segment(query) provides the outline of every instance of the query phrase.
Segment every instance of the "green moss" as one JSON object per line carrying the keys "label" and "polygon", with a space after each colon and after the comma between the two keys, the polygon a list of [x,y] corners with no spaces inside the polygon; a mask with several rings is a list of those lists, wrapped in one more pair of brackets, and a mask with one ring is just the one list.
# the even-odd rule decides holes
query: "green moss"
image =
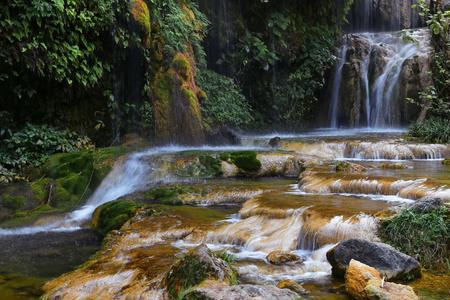
{"label": "green moss", "polygon": [[217,177],[222,176],[221,161],[221,160],[215,157],[206,155],[201,155],[203,156],[199,156],[199,161],[201,165],[205,168],[205,172],[204,173],[210,177]]}
{"label": "green moss", "polygon": [[221,155],[221,159],[226,161],[230,161],[234,163],[237,167],[246,172],[257,172],[261,167],[261,163],[257,158],[257,153],[254,151],[238,151],[240,152],[235,152],[225,153]]}
{"label": "green moss", "polygon": [[188,59],[184,54],[180,53],[179,53],[175,55],[175,56],[172,63],[172,66],[175,70],[182,78],[183,80],[187,80],[189,79],[189,75],[191,71],[191,67],[190,63]]}
{"label": "green moss", "polygon": [[149,45],[151,30],[151,24],[150,13],[147,5],[145,1],[143,0],[132,0],[131,3],[130,11],[133,18],[136,23],[138,23],[141,30],[143,34],[143,39],[145,46]]}
{"label": "green moss", "polygon": [[20,209],[24,207],[26,203],[26,198],[23,196],[17,196],[5,194],[1,196],[2,200],[2,205],[6,207],[11,209],[16,210]]}
{"label": "green moss", "polygon": [[182,205],[183,203],[179,197],[184,194],[195,192],[195,188],[188,186],[171,186],[169,187],[164,187],[156,188],[146,192],[144,196],[146,201],[149,201],[166,205]]}
{"label": "green moss", "polygon": [[135,202],[130,200],[120,200],[118,201],[110,202],[102,205],[95,210],[92,220],[92,227],[105,236],[109,231],[120,229],[123,225],[126,222],[135,215],[137,211],[141,206]]}
{"label": "green moss", "polygon": [[31,182],[31,187],[33,195],[33,200],[38,203],[42,203],[47,200],[48,196],[48,187],[51,182],[52,181],[48,178],[42,178],[38,180],[37,180],[32,183]]}
{"label": "green moss", "polygon": [[450,158],[448,158],[446,159],[442,162],[443,165],[450,166]]}

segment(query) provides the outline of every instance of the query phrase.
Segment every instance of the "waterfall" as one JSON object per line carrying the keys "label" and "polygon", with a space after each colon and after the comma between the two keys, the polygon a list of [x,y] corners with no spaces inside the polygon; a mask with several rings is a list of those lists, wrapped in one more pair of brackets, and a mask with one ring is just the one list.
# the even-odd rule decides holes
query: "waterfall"
{"label": "waterfall", "polygon": [[334,77],[332,97],[331,99],[330,120],[330,128],[336,128],[338,124],[337,121],[338,110],[338,106],[340,95],[340,90],[344,65],[345,65],[347,53],[347,44],[345,43],[340,47],[339,54],[339,62],[336,68]]}
{"label": "waterfall", "polygon": [[[426,29],[404,32],[360,33],[348,34],[339,51],[340,60],[335,70],[330,98],[329,124],[332,129],[344,126],[352,127],[387,128],[401,127],[406,123],[403,117],[403,113],[406,98],[412,96],[426,86],[427,77],[410,71],[414,68],[421,69],[424,74],[429,67],[429,57],[431,52],[430,43],[430,34]],[[413,81],[416,91],[411,91],[411,87],[401,82]],[[359,99],[363,99],[361,104]]]}
{"label": "waterfall", "polygon": [[27,227],[6,229],[0,228],[0,236],[11,235],[25,235],[34,234],[42,232],[68,232],[82,229],[82,226],[90,219],[96,208],[106,203],[119,199],[119,198],[133,193],[144,190],[162,183],[180,182],[182,179],[161,170],[160,162],[159,158],[169,154],[174,154],[186,151],[227,151],[250,150],[262,149],[258,147],[232,146],[226,146],[218,147],[212,146],[190,147],[176,146],[171,146],[151,148],[144,151],[131,154],[126,160],[117,162],[113,169],[106,177],[88,200],[85,205],[69,213],[60,216],[47,224]]}

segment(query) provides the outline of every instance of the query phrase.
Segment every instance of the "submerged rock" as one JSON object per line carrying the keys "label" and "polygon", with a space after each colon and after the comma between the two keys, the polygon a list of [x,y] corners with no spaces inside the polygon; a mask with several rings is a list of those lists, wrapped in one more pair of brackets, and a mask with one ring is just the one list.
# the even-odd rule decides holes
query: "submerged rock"
{"label": "submerged rock", "polygon": [[376,300],[374,299],[384,300],[413,300],[418,298],[411,287],[404,285],[388,282],[384,282],[379,272],[375,269],[367,265],[361,263],[355,260],[351,260],[345,276],[345,284],[347,293],[353,297],[351,298],[363,300],[367,299]]}
{"label": "submerged rock", "polygon": [[166,276],[163,284],[171,296],[176,298],[179,294],[179,293],[199,284],[206,280],[218,280],[224,282],[231,283],[234,279],[235,275],[233,269],[224,261],[214,256],[205,244],[203,244],[191,250],[186,255],[174,264]]}
{"label": "submerged rock", "polygon": [[294,262],[301,263],[301,258],[298,256],[294,254],[287,252],[279,250],[275,250],[268,254],[266,258],[271,264],[277,265],[281,265],[287,263]]}
{"label": "submerged rock", "polygon": [[271,148],[276,148],[280,147],[281,142],[281,138],[279,137],[275,137],[269,140],[269,146],[273,147]]}
{"label": "submerged rock", "polygon": [[300,295],[307,295],[309,294],[300,284],[295,281],[287,279],[280,281],[277,285],[277,287],[281,289],[287,289],[292,291]]}
{"label": "submerged rock", "polygon": [[281,289],[274,286],[266,285],[255,285],[245,284],[232,286],[216,281],[205,281],[204,283],[187,293],[183,299],[190,300],[230,300],[271,299],[286,300],[301,299],[298,294],[288,289]]}
{"label": "submerged rock", "polygon": [[347,271],[350,261],[353,259],[357,260],[374,268],[388,279],[399,280],[409,280],[421,277],[421,270],[419,262],[414,258],[400,252],[388,245],[383,243],[379,243],[358,239],[350,239],[341,243],[327,253],[327,258],[332,266],[332,272],[333,276],[342,278]]}

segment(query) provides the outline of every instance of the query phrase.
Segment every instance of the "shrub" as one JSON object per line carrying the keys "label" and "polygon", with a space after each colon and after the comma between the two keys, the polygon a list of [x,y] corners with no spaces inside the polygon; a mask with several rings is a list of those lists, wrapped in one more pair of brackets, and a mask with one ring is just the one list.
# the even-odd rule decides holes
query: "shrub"
{"label": "shrub", "polygon": [[28,124],[22,130],[13,134],[9,139],[5,140],[0,148],[0,164],[6,168],[20,170],[26,166],[39,166],[52,154],[60,152],[72,152],[87,148],[91,146],[89,138],[80,136],[73,132],[65,130],[59,130],[45,125],[39,126]]}
{"label": "shrub", "polygon": [[225,124],[236,127],[247,125],[254,121],[252,114],[252,110],[246,99],[242,94],[240,89],[231,78],[226,77],[209,70],[201,70],[198,75],[198,84],[206,93],[207,97],[202,97],[203,101],[201,105],[203,117],[206,123],[211,126]]}
{"label": "shrub", "polygon": [[380,230],[381,236],[383,240],[401,251],[418,259],[425,268],[435,268],[442,267],[449,263],[450,247],[450,217],[449,210],[444,207],[439,207],[426,212],[420,212],[410,208],[405,209],[395,216],[382,222]]}
{"label": "shrub", "polygon": [[438,118],[434,117],[426,120],[424,122],[415,124],[410,128],[409,135],[420,140],[420,141],[428,143],[441,143],[446,144],[450,143],[450,122],[442,118]]}

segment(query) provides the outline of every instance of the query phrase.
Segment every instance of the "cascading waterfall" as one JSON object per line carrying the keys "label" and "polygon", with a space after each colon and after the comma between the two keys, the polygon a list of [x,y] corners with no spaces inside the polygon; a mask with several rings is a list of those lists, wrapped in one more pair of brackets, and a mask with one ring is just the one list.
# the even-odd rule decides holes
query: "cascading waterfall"
{"label": "cascading waterfall", "polygon": [[428,31],[424,28],[406,33],[402,32],[366,33],[348,34],[339,50],[340,59],[335,71],[330,99],[329,127],[338,128],[343,126],[354,127],[385,128],[400,127],[405,124],[404,110],[406,97],[413,96],[409,86],[403,83],[405,76],[410,76],[405,80],[414,80],[418,89],[427,85],[424,81],[429,79],[414,74],[410,74],[411,64],[416,63],[419,68],[427,70],[428,59],[414,59],[417,57],[428,58],[430,51],[429,43],[430,39]]}
{"label": "cascading waterfall", "polygon": [[330,114],[330,128],[336,128],[338,124],[337,123],[337,114],[338,106],[340,95],[340,90],[344,65],[346,61],[347,51],[348,48],[345,42],[341,47],[339,51],[339,62],[337,68],[336,66],[332,91],[331,105]]}
{"label": "cascading waterfall", "polygon": [[20,235],[35,234],[41,232],[68,232],[81,229],[83,224],[90,219],[96,208],[108,202],[114,201],[121,197],[143,190],[153,185],[163,182],[169,183],[182,180],[170,174],[161,173],[156,159],[164,155],[177,153],[185,151],[225,151],[250,150],[261,149],[256,147],[227,146],[219,147],[208,146],[196,147],[169,146],[153,148],[145,151],[132,154],[126,160],[118,162],[89,199],[84,206],[44,225],[7,229],[0,228],[0,236],[11,235]]}

